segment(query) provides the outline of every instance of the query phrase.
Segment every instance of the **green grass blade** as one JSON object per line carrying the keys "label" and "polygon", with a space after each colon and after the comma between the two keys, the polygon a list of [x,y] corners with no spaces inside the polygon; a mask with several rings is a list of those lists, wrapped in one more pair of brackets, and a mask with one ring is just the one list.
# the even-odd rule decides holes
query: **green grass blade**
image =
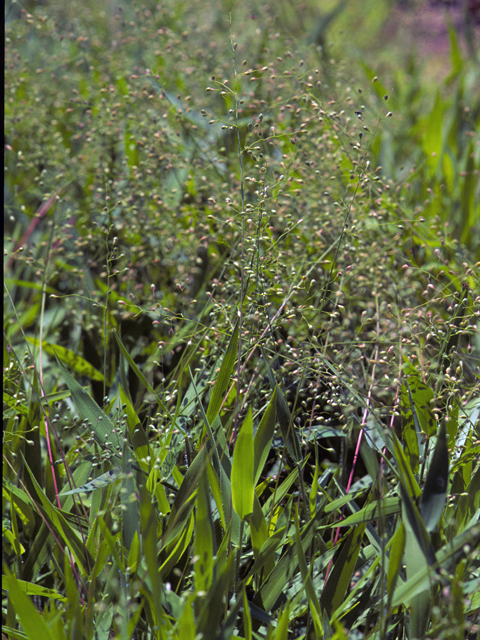
{"label": "green grass blade", "polygon": [[198,487],[202,474],[205,474],[208,462],[208,456],[205,448],[202,448],[192,462],[185,475],[175,498],[164,533],[162,537],[162,547],[167,544],[177,535],[189,518],[190,513],[193,508]]}
{"label": "green grass blade", "polygon": [[[436,561],[435,554],[422,519],[415,504],[401,482],[403,522],[405,526],[405,555],[407,579],[411,578],[424,569],[428,570]],[[429,618],[429,614],[431,594],[431,576],[428,572],[422,584],[422,589],[416,593],[415,597],[410,600],[411,609],[410,622],[410,631],[412,638],[422,638],[426,630]]]}
{"label": "green grass blade", "polygon": [[308,602],[314,625],[316,636],[319,640],[323,637],[322,615],[320,603],[316,594],[312,579],[308,569],[301,541],[298,512],[298,508],[295,513],[295,533],[296,547],[298,555],[299,565],[305,590],[306,590]]}
{"label": "green grass blade", "polygon": [[179,640],[195,640],[196,636],[196,623],[194,615],[194,606],[198,597],[197,594],[191,594],[186,601],[181,618],[179,619],[175,628],[175,637]]}
{"label": "green grass blade", "polygon": [[208,422],[211,426],[215,419],[226,394],[237,356],[239,332],[239,323],[237,322],[227,349],[222,362],[212,393],[206,413]]}
{"label": "green grass blade", "polygon": [[270,450],[275,428],[276,420],[277,386],[274,391],[256,431],[254,441],[254,483],[256,487],[264,466],[264,465]]}
{"label": "green grass blade", "polygon": [[84,493],[89,493],[95,490],[104,488],[117,481],[122,473],[120,467],[115,469],[112,469],[77,488],[60,493],[60,497]]}
{"label": "green grass blade", "polygon": [[334,564],[333,569],[322,592],[320,603],[323,608],[325,608],[330,615],[341,605],[349,587],[360,550],[367,523],[362,523],[353,528],[347,536],[341,550],[339,555]]}
{"label": "green grass blade", "polygon": [[194,544],[194,552],[197,559],[194,565],[195,586],[196,592],[207,592],[210,586],[212,580],[213,564],[213,558],[216,552],[213,523],[206,475],[202,474],[200,478],[196,503],[195,535]]}
{"label": "green grass blade", "polygon": [[393,536],[389,557],[387,579],[387,590],[389,603],[391,603],[397,582],[402,566],[405,547],[405,528],[403,522],[402,522]]}
{"label": "green grass blade", "polygon": [[82,543],[80,534],[72,529],[62,512],[53,505],[49,501],[44,492],[33,475],[27,463],[24,461],[25,467],[29,474],[38,497],[40,501],[37,505],[45,520],[48,524],[66,544],[84,573],[87,573],[88,567],[93,566],[94,562],[92,557]]}
{"label": "green grass blade", "polygon": [[262,353],[268,376],[272,389],[276,394],[277,401],[276,404],[276,416],[280,425],[286,446],[292,459],[296,462],[300,462],[302,458],[300,448],[300,443],[294,426],[292,422],[289,408],[281,388],[277,385],[273,371],[263,349]]}
{"label": "green grass blade", "polygon": [[[391,516],[400,513],[401,509],[401,502],[399,498],[393,496],[373,502],[360,510],[337,523],[330,525],[332,527],[338,527],[351,526],[366,522],[370,522],[378,519],[381,517]],[[341,502],[340,498],[337,502]]]}
{"label": "green grass blade", "polygon": [[29,640],[55,640],[54,636],[44,619],[35,608],[30,598],[27,596],[19,585],[15,576],[5,566],[3,578],[3,583],[4,587],[8,592],[8,598],[12,605]]}
{"label": "green grass blade", "polygon": [[[260,560],[263,546],[269,539],[267,523],[258,498],[255,492],[254,499],[252,516],[250,520],[250,532],[253,551],[255,559],[255,564]],[[268,556],[264,559],[265,567],[265,574],[268,575],[274,568],[275,562],[273,553],[276,547],[275,547],[266,555]],[[255,569],[255,573],[261,568],[259,567]]]}
{"label": "green grass blade", "polygon": [[253,510],[254,490],[254,457],[253,434],[253,420],[250,407],[238,433],[234,448],[231,476],[231,485],[233,508],[242,520],[250,516]]}
{"label": "green grass blade", "polygon": [[18,579],[17,579],[16,583],[23,593],[29,596],[31,595],[40,596],[47,598],[52,598],[64,602],[68,602],[68,598],[63,595],[59,593],[54,589],[47,588],[37,584]]}
{"label": "green grass blade", "polygon": [[437,525],[441,517],[446,502],[449,472],[449,459],[446,429],[446,425],[442,423],[427,474],[420,504],[420,512],[424,520],[427,531],[433,531]]}

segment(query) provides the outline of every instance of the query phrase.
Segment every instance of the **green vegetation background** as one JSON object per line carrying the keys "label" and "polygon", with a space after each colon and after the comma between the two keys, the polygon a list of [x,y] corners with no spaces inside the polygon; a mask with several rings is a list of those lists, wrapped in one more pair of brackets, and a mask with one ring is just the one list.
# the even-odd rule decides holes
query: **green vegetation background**
{"label": "green vegetation background", "polygon": [[473,638],[478,633],[480,602],[480,428],[479,359],[480,283],[480,70],[475,2],[450,9],[424,2],[305,3],[201,2],[119,2],[11,4],[6,7],[5,128],[3,634],[6,638],[368,638]]}

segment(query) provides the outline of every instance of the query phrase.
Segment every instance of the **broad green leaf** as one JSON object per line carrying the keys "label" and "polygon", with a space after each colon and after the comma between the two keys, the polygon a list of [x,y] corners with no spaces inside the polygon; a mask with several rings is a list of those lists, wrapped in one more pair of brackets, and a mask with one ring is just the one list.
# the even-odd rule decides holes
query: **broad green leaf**
{"label": "broad green leaf", "polygon": [[[355,492],[343,495],[327,504],[324,508],[324,513],[328,514],[334,511],[339,510],[346,504],[354,500],[364,493],[363,488],[361,491]],[[327,500],[328,498],[328,494],[324,490],[320,489],[323,493]],[[344,520],[342,520],[342,524],[339,526],[343,526]]]}
{"label": "broad green leaf", "polygon": [[274,640],[288,640],[288,634],[290,607],[290,602],[291,601],[287,600],[286,606],[279,614],[277,623],[277,627],[275,631]]}
{"label": "broad green leaf", "polygon": [[445,424],[441,424],[439,433],[431,461],[428,470],[420,503],[420,511],[424,521],[427,531],[433,531],[437,525],[441,517],[446,502],[447,494],[449,471],[449,459],[446,430]]}
{"label": "broad green leaf", "polygon": [[[254,495],[253,512],[250,521],[250,531],[253,551],[255,559],[257,559],[259,552],[261,548],[268,538],[268,527],[260,502],[256,493]],[[267,567],[267,574],[273,569],[273,557],[272,560]]]}
{"label": "broad green leaf", "polygon": [[403,519],[406,529],[407,546],[409,542],[409,532],[411,533],[410,538],[414,537],[423,554],[423,558],[432,566],[435,562],[435,554],[429,536],[422,518],[407,484],[403,478],[400,479],[400,489],[402,501],[402,507]]}
{"label": "broad green leaf", "polygon": [[21,591],[27,595],[32,596],[30,595],[41,596],[46,598],[50,598],[64,602],[68,602],[68,598],[61,594],[56,591],[57,590],[47,588],[40,585],[29,582],[23,580],[17,579],[17,584]]}
{"label": "broad green leaf", "polygon": [[159,570],[162,579],[165,580],[178,563],[190,544],[194,530],[194,519],[193,514],[191,511],[188,520],[184,525],[177,537],[171,540],[162,550],[162,559],[164,559]]}
{"label": "broad green leaf", "polygon": [[249,606],[246,593],[244,589],[243,594],[243,623],[245,638],[245,640],[252,640],[252,623]]}
{"label": "broad green leaf", "polygon": [[[255,561],[250,570],[249,571],[249,576],[257,575],[265,565],[266,569],[265,574],[268,576],[275,566],[274,557],[275,552],[283,542],[286,531],[286,527],[281,527],[274,532],[271,536],[265,538],[265,541],[261,547],[255,555]],[[254,516],[255,514],[255,505],[254,507]]]}
{"label": "broad green leaf", "polygon": [[[371,503],[357,512],[340,521],[328,526],[336,527],[352,526],[366,522],[370,522],[377,519],[397,514],[401,509],[401,500],[397,497],[388,497]],[[349,499],[353,499],[354,496]]]}
{"label": "broad green leaf", "polygon": [[3,282],[10,287],[13,286],[32,289],[40,292],[44,291],[49,294],[58,294],[58,291],[50,286],[47,286],[41,282],[20,280],[6,277]]}
{"label": "broad green leaf", "polygon": [[[6,416],[10,417],[19,414],[28,415],[30,410],[28,406],[19,401],[17,397],[12,397],[9,393],[4,390],[3,392],[4,412],[4,419]],[[11,411],[6,411],[4,407],[8,407]]]}
{"label": "broad green leaf", "polygon": [[136,486],[130,450],[127,439],[125,439],[122,460],[122,470],[120,495],[122,511],[122,540],[125,548],[128,553],[136,535],[140,536],[140,527]]}
{"label": "broad green leaf", "polygon": [[103,610],[101,609],[95,619],[95,640],[109,640],[111,637],[111,630],[114,614],[114,606],[106,606]]}
{"label": "broad green leaf", "polygon": [[254,489],[254,458],[253,435],[253,420],[250,407],[246,416],[238,433],[234,448],[232,465],[231,480],[231,485],[233,508],[242,520],[249,516],[253,512]]}
{"label": "broad green leaf", "polygon": [[442,133],[445,109],[446,107],[441,97],[438,91],[434,105],[429,114],[424,117],[424,129],[423,144],[424,156],[432,176],[435,172],[442,152],[443,137]]}
{"label": "broad green leaf", "polygon": [[457,404],[449,410],[448,418],[446,422],[447,440],[448,448],[453,449],[455,448],[457,433],[458,435],[459,419],[459,405]]}
{"label": "broad green leaf", "polygon": [[196,624],[194,614],[195,599],[199,596],[194,593],[187,598],[185,604],[181,618],[178,620],[175,631],[175,637],[179,640],[196,640]]}
{"label": "broad green leaf", "polygon": [[162,546],[167,544],[178,535],[179,530],[185,525],[193,508],[200,478],[202,474],[205,474],[209,458],[204,446],[198,453],[187,470],[184,477],[172,507],[162,539]]}
{"label": "broad green leaf", "polygon": [[8,592],[8,598],[15,611],[22,626],[30,640],[56,640],[42,616],[35,608],[30,598],[27,596],[19,585],[15,576],[5,567],[5,573],[2,580],[3,586]]}
{"label": "broad green leaf", "polygon": [[105,568],[105,566],[111,556],[111,552],[108,539],[107,541],[100,532],[101,527],[100,524],[101,518],[96,518],[93,525],[87,540],[87,547],[95,558],[95,563],[89,576],[89,581],[91,582],[95,580]]}
{"label": "broad green leaf", "polygon": [[50,532],[45,522],[43,522],[35,537],[26,557],[24,555],[24,563],[22,573],[23,578],[28,581],[32,581],[36,575],[37,576],[47,560],[47,543],[50,537]]}
{"label": "broad green leaf", "polygon": [[124,575],[125,571],[125,565],[123,559],[123,554],[121,554],[121,531],[111,532],[104,518],[98,518],[99,528],[101,535],[101,539],[107,543],[110,554],[117,565],[117,569],[121,571]]}
{"label": "broad green leaf", "polygon": [[417,416],[415,404],[412,395],[410,387],[407,380],[402,386],[401,403],[402,431],[402,437],[404,444],[405,453],[409,460],[411,469],[414,474],[418,474],[420,457],[419,448],[420,426]]}
{"label": "broad green leaf", "polygon": [[157,508],[159,513],[164,515],[170,513],[171,509],[167,497],[165,487],[162,483],[162,472],[155,464],[151,469],[146,484],[146,488],[150,495],[155,496],[157,503]]}
{"label": "broad green leaf", "polygon": [[2,492],[5,499],[10,501],[11,505],[15,510],[16,515],[20,518],[28,534],[30,534],[35,525],[34,520],[34,512],[35,506],[32,500],[24,490],[14,485],[6,478],[4,478]]}
{"label": "broad green leaf", "polygon": [[145,587],[142,591],[146,600],[146,605],[149,614],[154,621],[158,621],[159,626],[163,615],[163,610],[161,604],[163,596],[163,588],[158,570],[158,553],[157,549],[159,533],[155,511],[152,507],[151,496],[141,485],[139,506],[142,547],[142,568],[146,568],[145,583]]}
{"label": "broad green leaf", "polygon": [[[73,485],[83,486],[90,475],[92,471],[93,465],[92,460],[88,457],[84,457],[81,461],[77,468],[73,472],[72,477],[72,481]],[[72,497],[67,497],[67,499],[62,502],[62,509],[67,512],[72,506],[74,501]],[[71,485],[65,484],[66,487]]]}
{"label": "broad green leaf", "polygon": [[18,527],[16,527],[16,516],[14,511],[12,514],[12,530],[8,529],[4,524],[2,527],[2,534],[4,537],[4,548],[9,555],[10,552],[9,545],[14,552],[17,557],[19,557],[24,554],[26,549],[21,543],[19,539],[18,531]]}
{"label": "broad green leaf", "polygon": [[201,608],[197,628],[197,634],[201,634],[206,638],[212,637],[216,632],[224,609],[225,597],[228,591],[228,586],[231,582],[234,568],[234,562],[235,554],[231,553],[227,555],[225,551],[220,550],[217,556],[216,566],[214,570],[214,578],[209,590],[201,604]]}
{"label": "broad green leaf", "polygon": [[122,384],[119,384],[119,393],[121,404],[127,419],[127,423],[129,430],[131,436],[136,426],[140,424],[140,420],[137,415],[133,406],[131,399],[130,394],[127,387],[124,388]]}
{"label": "broad green leaf", "polygon": [[387,589],[389,602],[391,602],[395,591],[396,583],[402,567],[405,547],[405,530],[404,523],[402,522],[393,536],[390,552],[388,565],[387,584]]}
{"label": "broad green leaf", "polygon": [[[45,341],[42,341],[42,350],[49,355],[56,356],[64,363],[81,376],[86,376],[93,380],[100,381],[104,381],[104,375],[86,360],[73,351],[62,346]],[[39,346],[41,342],[36,338],[27,336],[27,340],[34,345]]]}
{"label": "broad green leaf", "polygon": [[213,564],[213,558],[216,553],[213,523],[210,505],[210,500],[206,475],[202,474],[200,478],[196,504],[195,534],[194,545],[194,553],[196,560],[194,565],[195,585],[196,592],[207,592],[212,580]]}
{"label": "broad green leaf", "polygon": [[74,577],[71,561],[69,554],[65,554],[63,560],[63,576],[65,593],[69,603],[67,616],[68,624],[68,628],[73,630],[82,629],[85,620],[82,609],[81,592],[78,587],[78,580]]}
{"label": "broad green leaf", "polygon": [[271,516],[274,506],[282,502],[287,495],[289,490],[298,477],[299,471],[297,466],[289,474],[274,493],[270,496],[262,507],[264,513],[267,521],[270,521]]}
{"label": "broad green leaf", "polygon": [[271,398],[256,431],[254,441],[254,481],[255,487],[258,482],[270,450],[275,428],[276,420],[277,387],[275,387]]}
{"label": "broad green leaf", "polygon": [[451,593],[452,603],[451,607],[452,615],[452,622],[458,626],[458,628],[462,628],[465,620],[465,608],[464,601],[466,600],[463,590],[464,573],[466,562],[464,558],[457,566],[454,579],[451,584]]}
{"label": "broad green leaf", "polygon": [[50,393],[45,396],[41,396],[40,399],[42,405],[47,406],[64,399],[70,396],[69,390],[64,390],[56,392]]}
{"label": "broad green leaf", "polygon": [[210,461],[207,467],[207,476],[211,492],[219,514],[221,525],[225,531],[228,527],[228,509],[232,506],[224,502],[222,491],[222,482],[215,470],[213,465]]}

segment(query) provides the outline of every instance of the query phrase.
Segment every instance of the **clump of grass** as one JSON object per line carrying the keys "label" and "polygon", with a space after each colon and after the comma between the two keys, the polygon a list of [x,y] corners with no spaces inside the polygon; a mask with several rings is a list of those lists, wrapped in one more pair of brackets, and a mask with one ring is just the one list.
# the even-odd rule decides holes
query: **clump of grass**
{"label": "clump of grass", "polygon": [[435,209],[421,208],[378,164],[378,143],[398,115],[385,100],[376,104],[376,83],[350,78],[345,63],[331,61],[314,46],[291,41],[274,28],[276,16],[265,8],[257,19],[237,17],[225,48],[227,26],[198,2],[189,17],[169,3],[161,7],[126,5],[108,15],[92,4],[79,16],[69,6],[24,12],[7,29],[6,245],[4,519],[6,593],[3,610],[6,633],[66,637],[81,627],[85,637],[335,637],[443,637],[476,630],[478,548],[478,265],[458,223],[451,228]]}

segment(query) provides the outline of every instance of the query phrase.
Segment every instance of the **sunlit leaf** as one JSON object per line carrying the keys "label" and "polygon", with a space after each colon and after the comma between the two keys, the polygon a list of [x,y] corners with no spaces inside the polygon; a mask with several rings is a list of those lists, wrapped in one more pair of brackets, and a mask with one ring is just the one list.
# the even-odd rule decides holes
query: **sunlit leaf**
{"label": "sunlit leaf", "polygon": [[272,441],[276,422],[276,400],[277,388],[275,389],[255,433],[254,444],[254,484],[257,484],[264,467],[265,462],[270,451]]}
{"label": "sunlit leaf", "polygon": [[226,352],[222,361],[218,375],[215,382],[206,414],[208,422],[212,424],[219,411],[226,394],[237,356],[237,351],[239,332],[238,322],[235,327]]}
{"label": "sunlit leaf", "polygon": [[35,608],[31,600],[18,583],[16,578],[7,568],[3,577],[3,583],[4,587],[8,592],[8,597],[19,619],[22,626],[27,634],[28,638],[38,638],[38,640],[54,640],[54,637],[43,618]]}
{"label": "sunlit leaf", "polygon": [[251,514],[253,510],[254,488],[254,457],[253,434],[253,421],[250,408],[243,422],[236,439],[233,456],[231,481],[232,485],[232,495],[233,507],[242,520]]}

